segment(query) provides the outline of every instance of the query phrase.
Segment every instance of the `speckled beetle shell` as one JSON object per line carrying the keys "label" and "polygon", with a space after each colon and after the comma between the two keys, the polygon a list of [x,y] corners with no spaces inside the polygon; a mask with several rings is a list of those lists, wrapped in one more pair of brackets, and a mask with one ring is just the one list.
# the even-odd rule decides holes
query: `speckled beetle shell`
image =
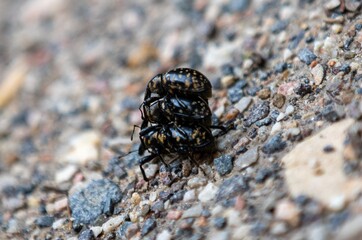
{"label": "speckled beetle shell", "polygon": [[167,124],[171,122],[175,122],[176,124],[195,123],[201,124],[207,126],[211,126],[211,121],[212,113],[208,105],[207,101],[201,98],[197,98],[189,99],[181,97],[171,96],[166,96],[160,99],[150,99],[145,101],[142,105],[142,114],[144,117],[144,123],[142,128],[146,127],[148,122],[153,123],[163,124]]}
{"label": "speckled beetle shell", "polygon": [[211,84],[207,78],[203,74],[196,70],[188,68],[178,68],[171,70],[164,74],[159,74],[150,80],[147,86],[145,97],[145,100],[149,98],[153,92],[162,97],[168,94],[189,97],[193,97],[197,96],[206,99],[210,98],[212,95],[212,88]]}
{"label": "speckled beetle shell", "polygon": [[197,152],[203,152],[212,150],[215,148],[215,144],[214,137],[209,129],[201,125],[185,126],[177,126],[174,124],[167,125],[158,125],[150,126],[140,131],[140,139],[143,146],[146,149],[151,153],[160,154],[168,153],[189,154]]}

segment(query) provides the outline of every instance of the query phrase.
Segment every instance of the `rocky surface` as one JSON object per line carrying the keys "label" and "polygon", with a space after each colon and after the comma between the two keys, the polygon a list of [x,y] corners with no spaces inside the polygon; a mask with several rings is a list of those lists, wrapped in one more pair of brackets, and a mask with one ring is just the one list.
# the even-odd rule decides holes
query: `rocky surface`
{"label": "rocky surface", "polygon": [[[362,34],[361,1],[350,0],[296,1],[259,0],[255,1],[243,0],[208,1],[203,0],[149,1],[125,1],[14,0],[0,2],[0,227],[0,239],[203,239],[358,239],[361,234],[362,118],[362,70],[361,66]],[[165,156],[168,167],[156,160],[145,166],[149,182],[143,180],[138,164],[138,130],[133,135],[133,126],[142,123],[139,109],[147,82],[156,74],[181,66],[198,69],[208,77],[213,86],[213,96],[209,101],[213,114],[213,124],[233,123],[235,128],[216,139],[217,152],[197,156],[198,166],[184,157]]]}

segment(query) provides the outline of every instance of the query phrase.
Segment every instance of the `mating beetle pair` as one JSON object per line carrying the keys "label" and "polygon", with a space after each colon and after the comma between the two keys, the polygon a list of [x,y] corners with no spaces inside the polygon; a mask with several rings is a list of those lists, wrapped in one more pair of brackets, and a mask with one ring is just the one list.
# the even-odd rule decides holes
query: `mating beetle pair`
{"label": "mating beetle pair", "polygon": [[210,128],[218,128],[224,130],[222,126],[211,126],[211,120],[212,114],[208,104],[208,99],[212,94],[211,84],[207,78],[201,73],[195,70],[188,68],[177,68],[166,73],[157,75],[149,81],[146,89],[144,101],[140,107],[143,121],[141,127],[140,135],[141,145],[139,151],[142,155],[146,149],[151,154],[144,157],[139,160],[140,167],[144,180],[149,181],[143,168],[144,164],[151,161],[158,156],[163,161],[162,154],[166,154],[175,153],[186,156],[195,163],[192,154],[215,150],[215,144],[214,137],[212,134]]}

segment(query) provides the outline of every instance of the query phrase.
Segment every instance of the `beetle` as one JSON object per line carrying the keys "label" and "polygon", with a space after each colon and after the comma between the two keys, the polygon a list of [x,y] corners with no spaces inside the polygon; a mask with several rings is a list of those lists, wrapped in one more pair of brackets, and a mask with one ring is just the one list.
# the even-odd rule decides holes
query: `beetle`
{"label": "beetle", "polygon": [[142,166],[157,157],[160,157],[161,161],[166,165],[161,155],[174,153],[186,156],[191,160],[197,164],[192,157],[192,153],[213,152],[215,149],[215,141],[214,137],[209,129],[202,125],[196,125],[188,126],[190,125],[178,126],[172,123],[165,125],[152,125],[141,130],[139,135],[140,137],[141,145],[151,154],[144,157],[139,160],[139,164],[142,175],[145,181],[149,181]]}
{"label": "beetle", "polygon": [[198,96],[202,98],[207,99],[212,96],[212,87],[210,82],[205,75],[196,70],[189,68],[177,68],[164,73],[158,74],[149,81],[146,88],[146,92],[144,98],[145,101],[151,97],[152,93],[157,94],[161,98],[167,94],[171,95],[175,95],[187,97]]}
{"label": "beetle", "polygon": [[148,122],[153,123],[166,124],[172,122],[174,122],[179,125],[180,124],[191,123],[196,122],[203,125],[207,126],[211,126],[212,118],[212,113],[208,105],[207,101],[199,97],[190,99],[182,97],[174,96],[170,96],[168,95],[162,98],[154,98],[152,97],[146,100],[141,104],[140,108],[143,121],[141,128],[142,129],[148,126]]}

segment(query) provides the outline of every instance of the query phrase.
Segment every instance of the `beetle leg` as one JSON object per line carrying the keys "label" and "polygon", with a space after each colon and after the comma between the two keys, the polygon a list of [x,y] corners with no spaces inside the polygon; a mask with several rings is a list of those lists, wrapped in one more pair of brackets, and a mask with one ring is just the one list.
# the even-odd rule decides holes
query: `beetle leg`
{"label": "beetle leg", "polygon": [[170,165],[166,163],[163,158],[159,153],[158,155],[161,161],[166,167],[167,169],[169,166]]}
{"label": "beetle leg", "polygon": [[146,175],[144,170],[143,165],[149,162],[154,159],[157,155],[156,154],[152,154],[147,156],[146,156],[140,159],[139,160],[139,164],[142,175],[144,179],[144,180],[148,182],[149,180]]}
{"label": "beetle leg", "polygon": [[194,164],[199,168],[197,169],[201,169],[201,170],[206,177],[208,177],[208,176],[204,170],[197,162],[191,155],[192,154],[187,154],[188,159]]}
{"label": "beetle leg", "polygon": [[234,128],[234,124],[232,123],[227,126],[226,127],[221,125],[211,125],[210,128],[214,129],[218,129],[222,131],[218,133],[213,137],[219,137],[224,135],[229,131]]}

